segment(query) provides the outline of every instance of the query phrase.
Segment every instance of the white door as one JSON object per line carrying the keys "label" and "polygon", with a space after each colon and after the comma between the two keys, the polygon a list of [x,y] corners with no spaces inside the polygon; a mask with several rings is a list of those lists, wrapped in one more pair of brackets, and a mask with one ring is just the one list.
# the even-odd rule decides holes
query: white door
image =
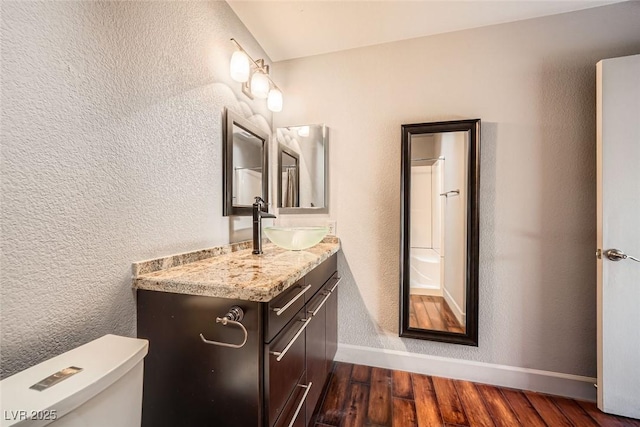
{"label": "white door", "polygon": [[[640,55],[604,60],[597,64],[597,242],[601,255],[597,261],[598,383],[598,407],[605,412],[640,419],[640,261],[640,227]],[[616,249],[622,252],[617,254],[607,251]]]}

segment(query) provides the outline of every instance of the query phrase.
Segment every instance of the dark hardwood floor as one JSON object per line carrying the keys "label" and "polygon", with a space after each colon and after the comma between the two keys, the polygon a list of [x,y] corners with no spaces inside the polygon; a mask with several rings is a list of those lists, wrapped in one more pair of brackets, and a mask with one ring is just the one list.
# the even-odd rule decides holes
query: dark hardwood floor
{"label": "dark hardwood floor", "polygon": [[594,403],[464,381],[336,362],[332,374],[324,391],[325,395],[312,427],[338,426],[343,427],[369,426],[373,427],[386,426],[398,427],[411,426],[572,426],[581,427],[586,426],[639,427],[640,421],[604,414],[597,409]]}
{"label": "dark hardwood floor", "polygon": [[410,297],[410,327],[422,329],[430,329],[460,333],[464,333],[464,326],[460,324],[443,297],[411,294]]}

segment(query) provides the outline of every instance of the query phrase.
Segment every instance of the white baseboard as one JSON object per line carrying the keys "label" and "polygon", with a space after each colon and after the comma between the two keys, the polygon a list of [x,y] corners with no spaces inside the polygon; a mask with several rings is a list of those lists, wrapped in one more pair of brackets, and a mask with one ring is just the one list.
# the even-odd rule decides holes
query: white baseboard
{"label": "white baseboard", "polygon": [[443,297],[451,309],[454,315],[458,321],[460,325],[466,325],[466,315],[459,306],[454,299],[447,290],[445,287]]}
{"label": "white baseboard", "polygon": [[380,349],[344,344],[339,344],[335,360],[337,361],[436,376],[482,383],[518,389],[528,390],[578,399],[592,401],[596,400],[595,378],[540,370],[433,356],[402,351]]}
{"label": "white baseboard", "polygon": [[437,296],[441,297],[443,296],[443,292],[441,288],[437,288],[417,287],[410,287],[410,294],[413,295]]}

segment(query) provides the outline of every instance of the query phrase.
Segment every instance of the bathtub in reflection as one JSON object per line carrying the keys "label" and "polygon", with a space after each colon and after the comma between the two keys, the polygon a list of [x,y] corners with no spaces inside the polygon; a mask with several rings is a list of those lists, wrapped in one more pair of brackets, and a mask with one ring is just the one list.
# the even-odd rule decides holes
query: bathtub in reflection
{"label": "bathtub in reflection", "polygon": [[412,248],[410,255],[410,280],[411,294],[430,295],[442,296],[441,281],[441,259],[440,255],[436,250],[429,248]]}
{"label": "bathtub in reflection", "polygon": [[415,328],[436,330],[457,333],[465,333],[464,314],[445,286],[444,275],[444,259],[438,251],[431,248],[411,248],[410,257],[410,326]]}

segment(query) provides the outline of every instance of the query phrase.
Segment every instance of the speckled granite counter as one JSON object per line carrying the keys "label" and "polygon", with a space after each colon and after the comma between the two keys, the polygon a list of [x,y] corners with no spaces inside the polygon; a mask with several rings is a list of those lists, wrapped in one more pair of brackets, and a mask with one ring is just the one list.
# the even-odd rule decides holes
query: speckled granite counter
{"label": "speckled granite counter", "polygon": [[328,235],[322,242],[313,247],[303,251],[287,251],[269,243],[263,245],[263,254],[258,256],[251,253],[251,242],[244,242],[141,262],[133,263],[133,288],[174,293],[220,297],[262,302],[269,301],[309,272],[340,249],[339,239]]}

